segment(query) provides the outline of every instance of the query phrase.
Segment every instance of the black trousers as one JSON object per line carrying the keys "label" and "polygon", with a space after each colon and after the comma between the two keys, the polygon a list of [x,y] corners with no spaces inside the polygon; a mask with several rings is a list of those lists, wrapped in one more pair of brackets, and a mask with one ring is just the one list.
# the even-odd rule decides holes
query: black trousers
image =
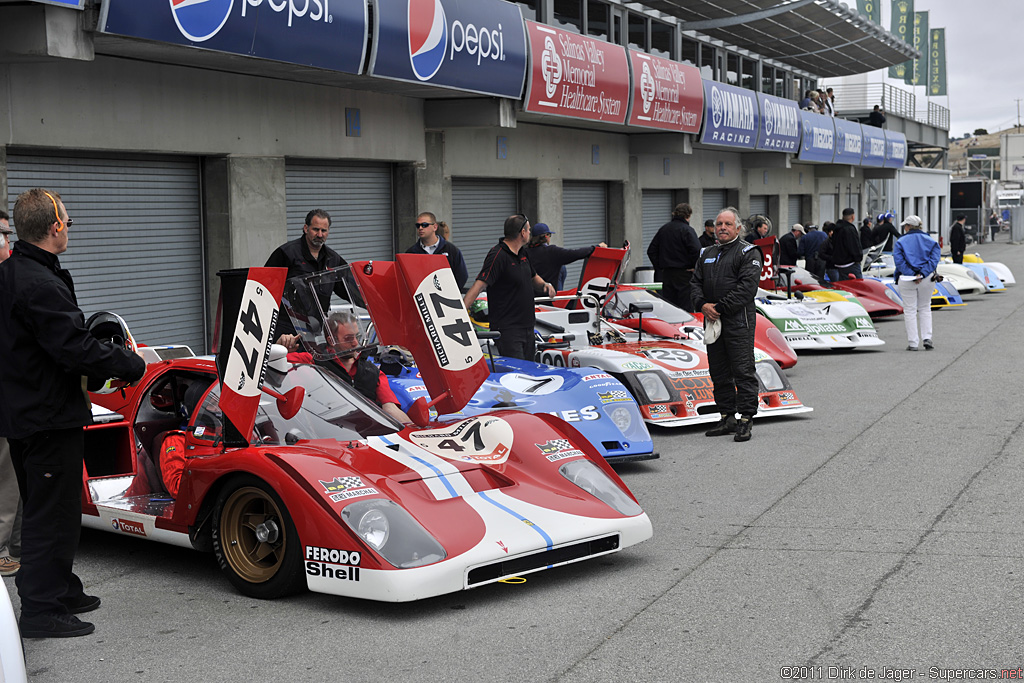
{"label": "black trousers", "polygon": [[535,361],[536,337],[533,328],[502,328],[500,332],[500,337],[495,343],[500,355],[511,358],[516,358],[529,361]]}
{"label": "black trousers", "polygon": [[961,264],[963,263],[964,251],[951,251],[951,256],[954,263]]}
{"label": "black trousers", "polygon": [[754,316],[750,315],[750,327],[736,329],[736,320],[723,321],[723,330],[718,340],[707,346],[710,374],[714,387],[714,396],[719,412],[725,414],[739,413],[743,416],[753,417],[757,413],[759,385],[755,369],[754,354]]}
{"label": "black trousers", "polygon": [[690,282],[694,271],[680,268],[664,268],[660,272],[663,285],[662,295],[667,301],[689,312],[693,312],[690,291]]}
{"label": "black trousers", "polygon": [[21,569],[16,578],[23,617],[68,613],[61,600],[78,598],[83,592],[82,583],[72,570],[81,530],[81,500],[84,448],[84,433],[81,427],[67,429],[43,431],[22,439],[8,439],[23,504]]}

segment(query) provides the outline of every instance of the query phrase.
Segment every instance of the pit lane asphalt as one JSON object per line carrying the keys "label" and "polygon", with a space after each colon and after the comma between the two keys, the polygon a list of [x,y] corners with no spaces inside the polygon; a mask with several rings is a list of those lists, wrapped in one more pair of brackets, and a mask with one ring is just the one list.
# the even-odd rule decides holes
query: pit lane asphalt
{"label": "pit lane asphalt", "polygon": [[[421,681],[776,681],[783,666],[813,666],[819,680],[829,680],[829,667],[918,670],[914,680],[929,679],[929,668],[1016,668],[1024,664],[1024,531],[1024,418],[1019,350],[1024,323],[1023,285],[972,299],[966,308],[934,312],[936,351],[907,353],[902,317],[876,324],[887,344],[879,350],[805,354],[788,376],[812,414],[756,422],[750,443],[704,438],[701,429],[656,430],[654,437],[661,460],[620,466],[619,471],[654,522],[654,539],[609,557],[531,575],[523,585],[496,585],[410,604],[384,604],[312,594],[267,603],[235,594],[209,555],[85,529],[75,567],[89,592],[103,597],[103,607],[85,617],[97,624],[96,634],[76,639],[24,641],[32,683],[79,681],[378,681],[403,678]],[[1024,248],[1002,242],[977,247],[984,259],[1004,262],[1024,280]],[[18,611],[13,579],[4,580]]]}

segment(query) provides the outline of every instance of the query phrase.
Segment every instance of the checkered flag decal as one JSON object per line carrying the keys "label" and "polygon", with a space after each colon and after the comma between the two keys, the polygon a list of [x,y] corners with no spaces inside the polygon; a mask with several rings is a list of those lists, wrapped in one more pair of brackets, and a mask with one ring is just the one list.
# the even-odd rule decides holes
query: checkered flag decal
{"label": "checkered flag decal", "polygon": [[557,451],[562,451],[571,449],[572,445],[570,441],[566,439],[555,439],[548,442],[547,446],[556,450]]}
{"label": "checkered flag decal", "polygon": [[613,390],[609,392],[611,398],[620,400],[624,400],[629,399],[630,395],[627,391],[619,390]]}
{"label": "checkered flag decal", "polygon": [[320,483],[324,486],[327,493],[331,493],[343,491],[354,488],[362,488],[364,485],[360,477],[355,476],[336,478],[329,482],[321,481]]}

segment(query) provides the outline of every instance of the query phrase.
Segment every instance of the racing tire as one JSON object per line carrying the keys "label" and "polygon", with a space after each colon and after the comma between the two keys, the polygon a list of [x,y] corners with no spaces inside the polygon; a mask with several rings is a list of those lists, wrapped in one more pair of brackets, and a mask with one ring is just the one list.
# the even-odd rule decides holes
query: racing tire
{"label": "racing tire", "polygon": [[212,545],[218,564],[234,587],[243,594],[257,599],[274,599],[298,592],[306,586],[299,536],[292,520],[279,496],[263,481],[253,476],[243,475],[232,480],[222,491],[214,508],[212,530]]}

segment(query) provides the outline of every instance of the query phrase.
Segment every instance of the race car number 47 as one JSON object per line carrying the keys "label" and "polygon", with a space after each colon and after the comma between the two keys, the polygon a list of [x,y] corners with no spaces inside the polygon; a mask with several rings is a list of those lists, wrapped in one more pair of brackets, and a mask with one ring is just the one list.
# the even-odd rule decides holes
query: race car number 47
{"label": "race car number 47", "polygon": [[452,272],[449,267],[443,267],[424,278],[418,286],[414,294],[415,304],[439,365],[443,370],[458,371],[471,367],[483,358],[482,352],[465,308]]}
{"label": "race car number 47", "polygon": [[271,333],[275,326],[278,311],[275,299],[259,282],[249,280],[245,286],[231,348],[224,374],[224,381],[240,395],[250,397],[259,395],[265,369],[265,363],[271,341]]}
{"label": "race car number 47", "polygon": [[484,416],[472,418],[437,429],[414,432],[410,434],[410,441],[431,453],[448,459],[491,464],[501,464],[507,460],[513,443],[513,432],[510,424],[501,418]]}

